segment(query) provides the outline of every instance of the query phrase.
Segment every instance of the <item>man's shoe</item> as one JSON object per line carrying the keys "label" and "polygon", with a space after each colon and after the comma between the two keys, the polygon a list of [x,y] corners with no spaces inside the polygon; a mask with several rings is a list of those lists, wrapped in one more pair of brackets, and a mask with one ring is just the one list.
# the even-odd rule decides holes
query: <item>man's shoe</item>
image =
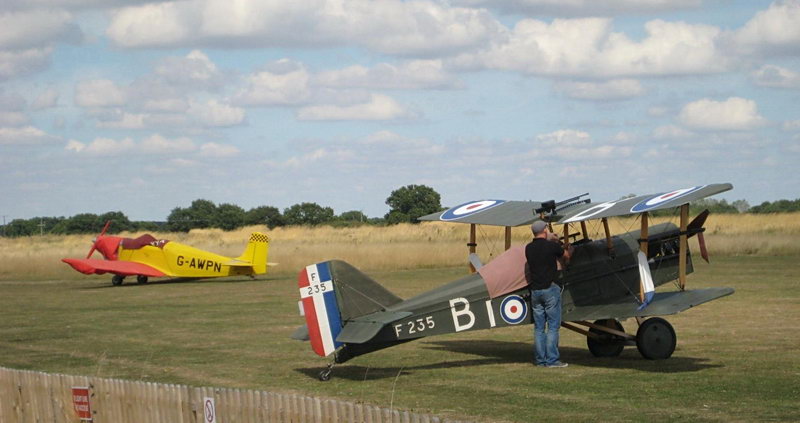
{"label": "man's shoe", "polygon": [[549,365],[546,366],[549,368],[563,368],[568,366],[568,364],[559,361]]}

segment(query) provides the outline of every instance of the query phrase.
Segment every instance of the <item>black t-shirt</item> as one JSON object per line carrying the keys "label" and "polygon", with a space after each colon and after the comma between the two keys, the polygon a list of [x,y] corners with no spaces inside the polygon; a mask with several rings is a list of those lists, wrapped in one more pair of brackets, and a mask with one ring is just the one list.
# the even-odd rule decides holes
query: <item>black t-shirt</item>
{"label": "black t-shirt", "polygon": [[527,244],[525,251],[527,261],[528,271],[526,275],[533,290],[547,289],[555,281],[557,274],[557,259],[563,256],[564,250],[558,243],[541,238],[535,238],[531,243]]}

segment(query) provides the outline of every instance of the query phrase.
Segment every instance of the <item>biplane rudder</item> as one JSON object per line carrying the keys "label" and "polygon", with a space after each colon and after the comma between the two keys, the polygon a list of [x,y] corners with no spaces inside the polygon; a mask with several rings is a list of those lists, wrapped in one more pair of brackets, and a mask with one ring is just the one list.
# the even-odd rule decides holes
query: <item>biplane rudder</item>
{"label": "biplane rudder", "polygon": [[357,317],[384,310],[385,308],[402,300],[354,267],[343,261],[334,260],[314,264],[307,266],[299,272],[298,279],[302,312],[305,317],[309,340],[315,353],[321,356],[327,356],[343,345],[337,338],[348,321]]}
{"label": "biplane rudder", "polygon": [[252,263],[253,273],[260,274],[266,273],[267,269],[267,261],[269,245],[269,238],[267,235],[257,232],[251,233],[251,235],[244,252],[236,259]]}

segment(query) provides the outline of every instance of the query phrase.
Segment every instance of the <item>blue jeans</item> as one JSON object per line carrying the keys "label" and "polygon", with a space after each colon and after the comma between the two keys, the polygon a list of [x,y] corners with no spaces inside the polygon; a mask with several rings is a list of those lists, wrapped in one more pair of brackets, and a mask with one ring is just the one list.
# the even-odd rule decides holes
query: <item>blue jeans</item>
{"label": "blue jeans", "polygon": [[531,290],[531,305],[533,313],[534,325],[535,353],[535,360],[537,365],[551,365],[559,362],[559,353],[558,349],[559,337],[559,330],[561,323],[561,288],[553,282],[549,288],[540,290]]}

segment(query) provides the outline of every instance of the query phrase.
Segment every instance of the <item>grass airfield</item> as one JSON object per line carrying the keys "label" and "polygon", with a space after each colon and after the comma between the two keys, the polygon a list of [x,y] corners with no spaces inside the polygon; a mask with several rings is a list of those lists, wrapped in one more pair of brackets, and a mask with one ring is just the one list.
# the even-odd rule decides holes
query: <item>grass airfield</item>
{"label": "grass airfield", "polygon": [[[329,361],[313,354],[308,343],[290,340],[289,336],[303,321],[296,304],[299,298],[294,275],[286,271],[254,280],[156,281],[141,286],[129,281],[121,287],[111,287],[109,276],[60,278],[55,280],[23,280],[6,277],[0,283],[0,364],[5,367],[146,381],[257,389],[287,393],[296,392],[479,421],[539,421],[550,420],[609,421],[800,421],[800,337],[793,330],[800,326],[800,261],[798,256],[712,256],[712,264],[696,263],[696,272],[689,276],[688,289],[725,285],[737,289],[733,295],[667,318],[677,330],[678,346],[672,358],[662,361],[643,360],[635,348],[626,348],[619,358],[597,359],[589,353],[583,336],[562,329],[561,344],[562,359],[571,365],[565,369],[543,369],[532,366],[532,325],[422,339],[363,356],[335,368],[330,382],[318,382],[316,375]],[[464,275],[465,267],[367,271],[371,276],[404,299]],[[622,324],[633,332],[635,322],[629,319]]]}

